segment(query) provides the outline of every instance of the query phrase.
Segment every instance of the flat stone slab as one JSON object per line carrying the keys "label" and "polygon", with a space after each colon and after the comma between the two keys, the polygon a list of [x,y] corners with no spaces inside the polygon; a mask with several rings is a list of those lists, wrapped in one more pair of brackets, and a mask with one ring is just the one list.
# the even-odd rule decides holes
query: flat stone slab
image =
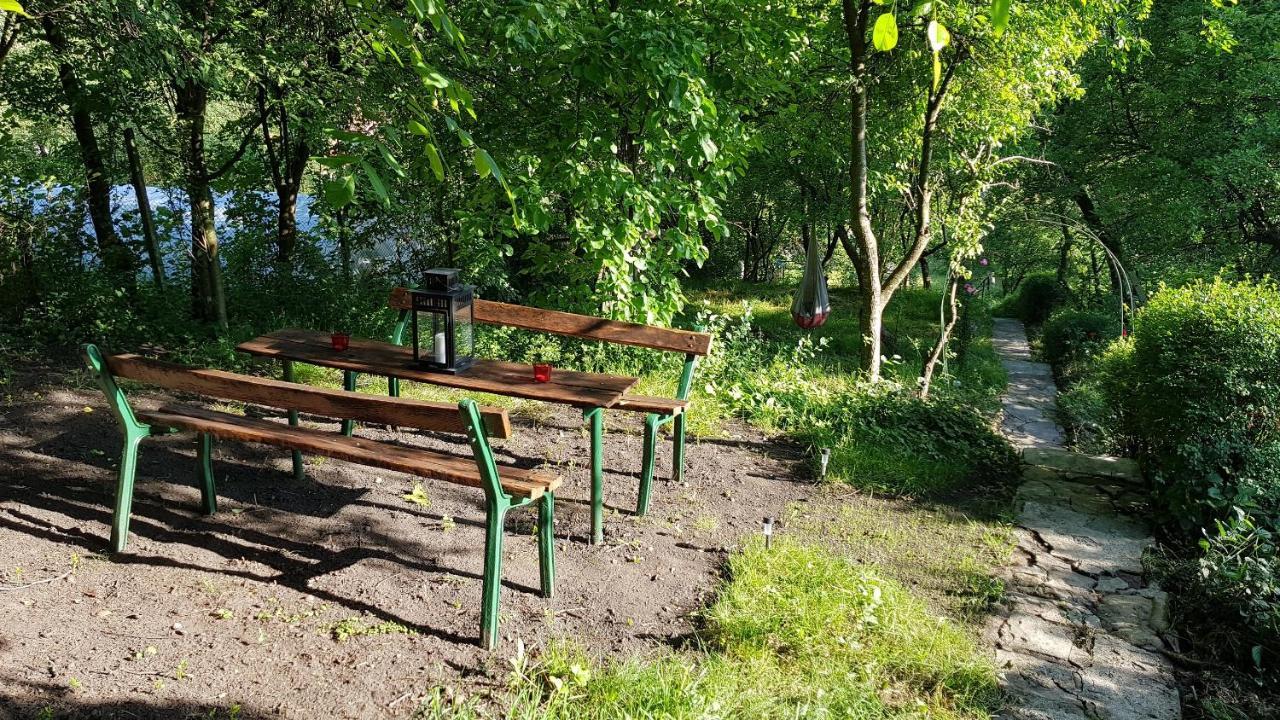
{"label": "flat stone slab", "polygon": [[1070,452],[1061,448],[1043,447],[1023,451],[1023,460],[1026,464],[1050,468],[1067,473],[1112,478],[1137,483],[1142,481],[1138,464],[1133,459],[1104,456],[1092,456]]}

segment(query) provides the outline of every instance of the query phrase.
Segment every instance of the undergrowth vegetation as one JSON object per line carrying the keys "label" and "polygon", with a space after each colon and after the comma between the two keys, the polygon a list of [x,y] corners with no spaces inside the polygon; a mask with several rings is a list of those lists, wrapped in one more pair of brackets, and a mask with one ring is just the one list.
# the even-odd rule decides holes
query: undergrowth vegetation
{"label": "undergrowth vegetation", "polygon": [[[535,657],[520,651],[513,660],[502,716],[511,719],[606,720],[657,717],[680,720],[700,718],[753,719],[824,717],[853,720],[877,718],[985,718],[998,705],[999,693],[994,666],[964,629],[937,615],[897,583],[823,549],[783,539],[769,548],[755,541],[730,560],[729,577],[715,602],[702,613],[703,626],[695,639],[696,651],[648,660],[594,661],[572,645],[557,644]],[[476,700],[435,698],[422,708],[419,717],[458,720],[490,716]]]}

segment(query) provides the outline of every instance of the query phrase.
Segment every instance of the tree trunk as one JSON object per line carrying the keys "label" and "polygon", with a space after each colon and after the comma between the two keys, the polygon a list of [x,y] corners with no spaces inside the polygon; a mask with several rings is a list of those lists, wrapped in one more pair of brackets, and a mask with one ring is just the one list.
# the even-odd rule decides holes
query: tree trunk
{"label": "tree trunk", "polygon": [[6,13],[3,24],[0,24],[0,64],[3,64],[4,60],[15,45],[22,28],[21,24],[22,20],[21,16],[11,12]]}
{"label": "tree trunk", "polygon": [[932,283],[927,255],[922,255],[919,260],[918,263],[921,274],[922,287],[926,290],[931,289]]}
{"label": "tree trunk", "polygon": [[940,329],[940,335],[923,369],[920,397],[927,399],[936,367],[944,355],[952,331],[958,318],[957,307],[957,291],[960,281],[959,277],[953,276],[947,291],[947,306],[950,312],[950,317],[943,324]]}
{"label": "tree trunk", "polygon": [[126,128],[123,133],[130,171],[131,183],[134,189],[144,236],[144,241],[153,275],[153,282],[157,288],[163,288],[165,277],[162,257],[159,249],[152,211],[149,200],[144,171],[136,144],[133,128]]}
{"label": "tree trunk", "polygon": [[121,282],[129,289],[134,285],[134,262],[131,254],[114,230],[110,200],[110,184],[103,157],[97,142],[93,122],[84,88],[66,55],[68,44],[63,32],[50,15],[46,15],[41,19],[46,40],[59,58],[58,75],[70,112],[73,129],[87,176],[87,204],[101,259],[107,269],[117,274]]}
{"label": "tree trunk", "polygon": [[1056,279],[1059,285],[1066,287],[1068,284],[1067,277],[1069,270],[1070,253],[1074,243],[1074,238],[1070,232],[1068,225],[1064,222],[1061,226],[1063,237],[1063,242],[1059,250],[1059,256],[1056,274]]}
{"label": "tree trunk", "polygon": [[[270,175],[277,197],[277,262],[287,263],[291,258],[297,243],[297,226],[296,217],[298,196],[309,155],[309,145],[302,128],[291,127],[282,89],[275,86],[272,106],[267,104],[267,87],[260,84],[257,95],[260,127],[262,132]],[[272,114],[278,117],[279,138],[272,135]]]}
{"label": "tree trunk", "polygon": [[[1102,244],[1118,258],[1123,258],[1120,245],[1111,237],[1102,220],[1087,190],[1081,188],[1075,194],[1074,199],[1080,211],[1085,223]],[[1107,266],[1112,268],[1109,274],[1113,291],[1118,291],[1120,284],[1120,278],[1115,268],[1109,262]]]}
{"label": "tree trunk", "polygon": [[278,193],[277,199],[278,203],[277,260],[282,263],[287,263],[291,258],[297,243],[297,226],[296,219],[298,192],[296,187],[286,188],[283,193]]}
{"label": "tree trunk", "polygon": [[881,372],[881,332],[882,316],[880,262],[877,239],[870,219],[867,156],[867,120],[869,81],[866,35],[870,0],[842,0],[843,22],[850,53],[852,80],[850,87],[850,153],[849,174],[852,230],[857,252],[853,258],[859,280],[860,312],[861,356],[862,366],[872,381],[879,380]]}
{"label": "tree trunk", "polygon": [[215,323],[220,332],[226,332],[228,325],[214,215],[214,206],[207,167],[204,137],[208,100],[207,88],[195,78],[186,78],[184,84],[176,88],[176,109],[179,122],[185,131],[182,150],[186,185],[191,214],[193,316],[197,319]]}

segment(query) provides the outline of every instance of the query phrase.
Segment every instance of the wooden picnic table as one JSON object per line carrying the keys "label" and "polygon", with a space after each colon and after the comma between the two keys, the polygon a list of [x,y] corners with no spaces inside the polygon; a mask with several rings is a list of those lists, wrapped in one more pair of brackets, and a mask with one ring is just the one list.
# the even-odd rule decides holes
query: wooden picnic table
{"label": "wooden picnic table", "polygon": [[[549,383],[534,381],[531,365],[479,358],[470,368],[456,374],[428,371],[414,362],[411,348],[385,342],[352,338],[346,351],[334,351],[329,333],[286,328],[239,344],[236,350],[252,355],[282,361],[285,380],[293,380],[292,363],[299,362],[357,373],[364,373],[442,386],[566,405],[582,409],[591,431],[592,517],[592,542],[597,544],[603,541],[603,410],[616,406],[639,378],[556,368]],[[302,474],[301,453],[294,452],[294,472],[299,478]],[[290,412],[290,424],[297,424],[297,412]]]}

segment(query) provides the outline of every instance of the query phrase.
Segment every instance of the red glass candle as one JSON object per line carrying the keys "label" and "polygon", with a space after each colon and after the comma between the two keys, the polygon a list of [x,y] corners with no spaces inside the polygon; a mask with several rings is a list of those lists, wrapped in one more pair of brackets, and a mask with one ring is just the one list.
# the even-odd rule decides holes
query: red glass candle
{"label": "red glass candle", "polygon": [[347,350],[349,346],[350,334],[336,332],[331,335],[331,342],[333,350],[341,352]]}
{"label": "red glass candle", "polygon": [[549,382],[551,375],[551,364],[533,364],[534,376],[535,381],[542,383]]}

